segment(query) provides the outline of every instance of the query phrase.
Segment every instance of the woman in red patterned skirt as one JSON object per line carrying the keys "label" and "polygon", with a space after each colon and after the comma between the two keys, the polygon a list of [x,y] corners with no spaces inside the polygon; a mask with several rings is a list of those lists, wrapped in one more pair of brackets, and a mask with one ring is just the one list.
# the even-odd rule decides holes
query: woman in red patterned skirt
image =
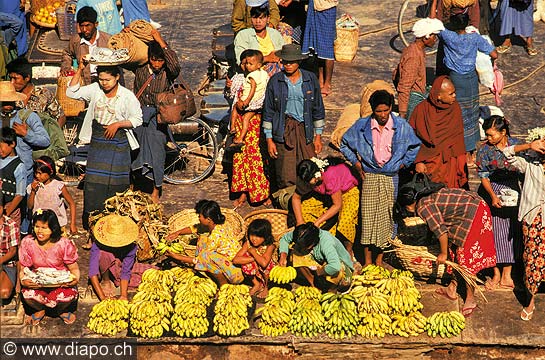
{"label": "woman in red patterned skirt", "polygon": [[[439,240],[441,252],[437,257],[437,264],[444,264],[450,254],[457,263],[474,275],[483,269],[494,267],[496,263],[496,253],[492,229],[492,219],[490,210],[488,206],[477,193],[461,189],[443,188],[434,193],[423,194],[411,186],[401,187],[397,202],[409,211],[417,214],[426,221],[430,229]],[[474,288],[465,282],[467,292],[462,312],[467,318],[478,307],[474,296]],[[438,288],[436,293],[451,300],[457,300],[457,281],[453,279],[446,289]]]}
{"label": "woman in red patterned skirt", "polygon": [[[261,114],[257,112],[250,120],[249,126],[244,141],[241,151],[233,155],[233,171],[231,189],[232,193],[241,193],[240,197],[234,202],[235,208],[242,206],[247,200],[251,203],[259,203],[264,202],[264,205],[270,205],[271,201],[269,198],[270,191],[269,180],[265,177],[262,157],[259,144],[260,140]],[[242,121],[237,121],[234,129],[237,133],[241,131]]]}

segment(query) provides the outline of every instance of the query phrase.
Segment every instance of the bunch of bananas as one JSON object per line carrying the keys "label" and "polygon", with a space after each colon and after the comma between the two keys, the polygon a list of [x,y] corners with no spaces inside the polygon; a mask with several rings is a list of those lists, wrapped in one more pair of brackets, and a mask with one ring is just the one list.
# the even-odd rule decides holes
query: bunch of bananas
{"label": "bunch of bananas", "polygon": [[181,286],[186,284],[195,274],[195,273],[191,268],[183,267],[175,267],[167,271],[172,272],[174,279],[174,284],[171,286],[175,294]]}
{"label": "bunch of bananas", "polygon": [[195,275],[188,279],[186,283],[180,286],[176,292],[174,299],[174,303],[177,304],[185,302],[192,304],[202,304],[206,306],[210,305],[217,291],[217,286],[214,281],[207,277],[201,277]]}
{"label": "bunch of bananas", "polygon": [[425,328],[429,336],[435,337],[439,335],[443,338],[445,337],[458,336],[465,327],[465,318],[460,312],[456,311],[451,311],[449,312],[438,312],[429,317],[427,324]]}
{"label": "bunch of bananas", "polygon": [[386,269],[382,267],[373,264],[366,267],[362,269],[360,274],[352,277],[352,282],[353,286],[362,285],[374,285],[381,280],[386,279],[390,277],[390,272]]}
{"label": "bunch of bananas", "polygon": [[150,268],[145,271],[142,275],[142,283],[162,283],[168,288],[172,287],[175,281],[175,277],[174,273],[170,270],[166,270],[164,271],[156,269]]}
{"label": "bunch of bananas", "polygon": [[355,299],[352,295],[346,294],[325,293],[321,299],[321,305],[325,320],[325,330],[328,335],[329,336],[336,339],[341,339],[352,336],[356,334],[359,321],[359,317],[357,311],[357,304]]}
{"label": "bunch of bananas", "polygon": [[307,298],[301,297],[296,303],[296,307],[291,317],[289,324],[289,328],[292,333],[297,336],[308,337],[313,337],[318,335],[324,331],[325,319],[322,313],[322,309],[319,300],[314,298]]}
{"label": "bunch of bananas", "polygon": [[179,254],[185,254],[185,248],[182,242],[173,242],[169,244],[163,241],[159,241],[155,246],[154,248],[155,252],[161,255],[168,251],[172,253]]}
{"label": "bunch of bananas", "polygon": [[389,332],[392,321],[390,317],[387,314],[379,312],[359,312],[360,319],[360,323],[357,328],[357,333],[362,336],[369,338],[376,337],[382,338]]}
{"label": "bunch of bananas", "polygon": [[414,311],[405,316],[401,314],[395,314],[391,315],[392,323],[390,329],[390,334],[395,335],[406,337],[413,336],[417,336],[423,332],[424,332],[427,324],[427,319],[420,311]]}
{"label": "bunch of bananas", "polygon": [[295,297],[292,292],[283,288],[274,287],[270,289],[266,298],[264,306],[256,310],[256,314],[261,313],[261,319],[258,326],[263,335],[270,336],[277,336],[285,334],[289,329],[289,325],[292,314],[295,308]]}
{"label": "bunch of bananas", "polygon": [[93,332],[104,335],[114,335],[123,330],[127,329],[128,325],[129,309],[129,305],[127,300],[110,299],[106,299],[93,306],[93,307],[89,315],[89,320],[86,326]]}
{"label": "bunch of bananas", "polygon": [[297,272],[295,268],[290,266],[285,267],[277,265],[270,271],[269,278],[272,281],[278,284],[287,284],[294,280],[297,276]]}
{"label": "bunch of bananas", "polygon": [[415,287],[414,279],[410,277],[404,276],[398,276],[394,278],[389,278],[383,279],[377,282],[375,286],[380,292],[386,295],[389,295],[394,292],[398,292],[402,289],[413,288]]}
{"label": "bunch of bananas", "polygon": [[308,286],[299,286],[295,291],[295,299],[297,302],[303,299],[316,300],[320,300],[322,296],[322,292],[317,288]]}
{"label": "bunch of bananas", "polygon": [[392,270],[390,277],[394,278],[401,277],[401,276],[408,277],[412,279],[414,279],[414,277],[413,273],[407,270],[393,269],[395,270]]}
{"label": "bunch of bananas", "polygon": [[224,336],[238,336],[245,330],[249,328],[248,317],[248,308],[252,306],[252,299],[249,293],[249,287],[245,285],[237,285],[225,284],[220,287],[218,298],[215,308],[214,325],[214,331],[218,334]]}
{"label": "bunch of bananas", "polygon": [[130,302],[130,329],[135,335],[148,338],[157,338],[163,335],[163,331],[169,331],[170,327],[170,323],[169,319],[173,309],[170,299],[168,300],[164,299],[163,301],[155,301],[143,300]]}
{"label": "bunch of bananas", "polygon": [[421,295],[418,289],[414,287],[410,288],[394,288],[389,296],[388,303],[390,307],[394,313],[407,314],[412,312],[421,310],[424,307],[420,301]]}
{"label": "bunch of bananas", "polygon": [[389,308],[388,301],[389,297],[381,293],[377,288],[358,285],[352,288],[349,293],[356,299],[358,306],[358,313],[381,313],[386,314],[389,312]]}
{"label": "bunch of bananas", "polygon": [[163,331],[169,331],[170,327],[170,317],[173,310],[172,303],[172,296],[168,287],[164,282],[153,282],[148,278],[151,274],[146,277],[146,281],[142,281],[130,304],[130,328],[133,333],[138,336],[150,338],[156,338],[162,336]]}
{"label": "bunch of bananas", "polygon": [[174,313],[171,319],[171,327],[174,332],[180,336],[184,337],[198,337],[203,335],[209,330],[209,322],[207,318],[207,307],[202,304],[194,304],[184,301],[177,304],[174,309]]}

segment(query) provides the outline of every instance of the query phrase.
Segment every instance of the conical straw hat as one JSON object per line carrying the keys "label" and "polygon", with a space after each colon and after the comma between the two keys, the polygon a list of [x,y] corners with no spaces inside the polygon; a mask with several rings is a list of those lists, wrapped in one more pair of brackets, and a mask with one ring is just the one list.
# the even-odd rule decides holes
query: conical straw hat
{"label": "conical straw hat", "polygon": [[8,102],[15,101],[21,101],[26,99],[26,95],[16,92],[16,91],[13,85],[10,81],[0,81],[0,101]]}
{"label": "conical straw hat", "polygon": [[136,241],[139,233],[137,224],[129,217],[115,214],[111,214],[103,217],[96,222],[93,229],[93,235],[98,242],[106,246],[116,248],[128,245]]}

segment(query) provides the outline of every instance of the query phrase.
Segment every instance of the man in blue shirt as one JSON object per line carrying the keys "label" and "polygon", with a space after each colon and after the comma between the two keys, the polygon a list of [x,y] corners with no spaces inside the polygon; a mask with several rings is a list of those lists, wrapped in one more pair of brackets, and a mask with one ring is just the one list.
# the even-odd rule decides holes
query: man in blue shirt
{"label": "man in blue shirt", "polygon": [[317,77],[312,73],[300,68],[300,63],[309,55],[302,55],[300,46],[295,44],[288,44],[283,46],[281,51],[276,54],[282,61],[283,71],[272,76],[267,85],[263,110],[263,128],[267,143],[268,154],[274,161],[276,176],[276,186],[280,189],[297,184],[296,166],[301,161],[315,156],[321,152],[323,146],[321,137],[325,123],[325,111]]}

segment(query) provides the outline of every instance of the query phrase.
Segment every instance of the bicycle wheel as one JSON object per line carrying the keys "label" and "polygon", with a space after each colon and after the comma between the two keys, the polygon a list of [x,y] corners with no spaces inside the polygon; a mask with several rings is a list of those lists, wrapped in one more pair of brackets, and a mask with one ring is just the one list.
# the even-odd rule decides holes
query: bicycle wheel
{"label": "bicycle wheel", "polygon": [[[402,4],[398,16],[398,33],[401,40],[406,47],[410,44],[411,35],[408,40],[406,36],[413,31],[411,31],[413,24],[420,19],[429,16],[431,5],[431,1],[426,1],[424,4],[423,0],[405,0]],[[437,50],[437,44],[434,48],[426,49],[426,55],[436,54]]]}
{"label": "bicycle wheel", "polygon": [[210,127],[203,121],[197,118],[191,117],[178,124],[169,126],[168,136],[169,140],[165,164],[164,180],[169,183],[176,184],[190,184],[195,183],[203,179],[213,171],[217,157],[218,151],[216,136]]}

